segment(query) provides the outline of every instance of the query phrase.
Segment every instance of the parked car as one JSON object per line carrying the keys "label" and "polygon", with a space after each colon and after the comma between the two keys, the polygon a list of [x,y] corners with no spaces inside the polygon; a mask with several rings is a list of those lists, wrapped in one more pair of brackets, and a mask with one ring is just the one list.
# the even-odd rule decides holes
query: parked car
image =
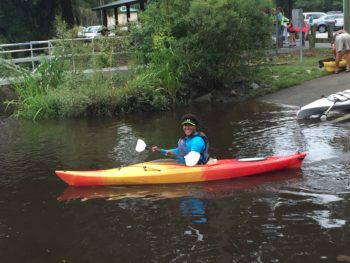
{"label": "parked car", "polygon": [[320,17],[317,21],[316,25],[317,29],[320,33],[324,33],[328,31],[328,27],[329,25],[333,25],[335,28],[335,20],[339,18],[343,18],[343,14],[333,14],[331,15],[327,15]]}
{"label": "parked car", "polygon": [[343,29],[344,23],[344,19],[343,17],[341,18],[336,18],[335,21],[334,29],[336,30]]}
{"label": "parked car", "polygon": [[100,36],[105,35],[107,34],[108,29],[103,27],[102,25],[97,25],[95,26],[90,26],[86,28],[79,32],[78,33],[78,37],[89,38],[89,39],[93,39]]}
{"label": "parked car", "polygon": [[341,14],[344,12],[342,11],[329,11],[325,13],[328,15],[335,14]]}
{"label": "parked car", "polygon": [[78,37],[83,37],[82,32],[86,30],[86,27],[82,26],[80,26],[77,28],[78,34],[77,32]]}
{"label": "parked car", "polygon": [[312,14],[313,18],[313,22],[312,25],[318,24],[317,23],[318,19],[321,17],[326,15],[326,13],[322,12],[305,12],[304,14],[303,12],[304,19],[308,24],[309,19]]}

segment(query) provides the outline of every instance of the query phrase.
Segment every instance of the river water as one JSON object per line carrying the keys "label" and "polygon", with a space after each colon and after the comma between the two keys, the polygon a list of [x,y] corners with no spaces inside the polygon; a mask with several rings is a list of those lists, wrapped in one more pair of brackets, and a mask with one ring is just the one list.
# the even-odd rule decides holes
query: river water
{"label": "river water", "polygon": [[[120,118],[48,121],[35,123],[0,117],[0,256],[1,262],[167,262],[350,262],[350,181],[349,177],[350,159],[350,123],[340,123],[298,122],[295,117],[296,109],[273,105],[253,100],[244,103],[193,107],[170,112],[136,114]],[[259,157],[269,155],[282,155],[305,150],[309,152],[301,169],[215,182],[173,185],[77,188],[69,187],[54,175],[54,169],[85,170],[111,168],[159,158],[157,154],[148,152],[136,153],[134,149],[138,138],[144,139],[147,143],[167,147],[173,147],[181,134],[180,116],[188,112],[196,113],[202,121],[202,130],[206,132],[210,140],[211,155],[220,158]]]}

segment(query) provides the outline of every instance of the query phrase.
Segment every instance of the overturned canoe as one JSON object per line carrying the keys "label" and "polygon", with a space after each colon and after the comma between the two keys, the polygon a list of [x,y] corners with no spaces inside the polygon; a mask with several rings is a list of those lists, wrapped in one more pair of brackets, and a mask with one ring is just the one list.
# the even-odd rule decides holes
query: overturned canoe
{"label": "overturned canoe", "polygon": [[325,116],[331,111],[346,112],[350,112],[350,89],[332,94],[326,97],[323,97],[308,104],[300,108],[300,109],[297,113],[297,118],[300,119],[308,118],[314,116],[318,117]]}

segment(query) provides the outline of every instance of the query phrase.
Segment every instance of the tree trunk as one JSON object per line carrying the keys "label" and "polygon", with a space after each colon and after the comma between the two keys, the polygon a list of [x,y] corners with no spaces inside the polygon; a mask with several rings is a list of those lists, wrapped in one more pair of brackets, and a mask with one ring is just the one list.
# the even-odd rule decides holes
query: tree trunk
{"label": "tree trunk", "polygon": [[60,0],[61,4],[62,12],[62,17],[63,19],[67,24],[71,29],[74,25],[75,24],[74,19],[73,13],[72,4],[71,0]]}

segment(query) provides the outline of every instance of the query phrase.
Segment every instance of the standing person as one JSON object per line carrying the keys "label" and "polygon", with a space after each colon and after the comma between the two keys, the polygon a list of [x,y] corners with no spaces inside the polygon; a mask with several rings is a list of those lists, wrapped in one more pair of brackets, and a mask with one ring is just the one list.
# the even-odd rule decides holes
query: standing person
{"label": "standing person", "polygon": [[206,164],[209,158],[208,149],[209,148],[208,141],[206,135],[202,132],[196,131],[199,124],[198,118],[193,114],[187,114],[182,117],[181,125],[185,136],[179,139],[177,147],[172,149],[161,149],[157,146],[153,146],[152,149],[153,152],[158,152],[166,156],[176,156],[176,158],[180,163],[184,163],[188,166],[192,166],[198,164]]}
{"label": "standing person", "polygon": [[292,47],[296,46],[296,42],[295,33],[296,33],[292,23],[291,19],[290,19],[287,25],[287,27],[289,34],[289,41],[290,45],[288,46]]}
{"label": "standing person", "polygon": [[300,30],[302,30],[302,45],[305,46],[305,42],[307,38],[308,34],[308,26],[306,21],[304,21],[304,27]]}
{"label": "standing person", "polygon": [[347,31],[343,30],[340,30],[335,33],[332,43],[332,45],[333,51],[335,55],[335,60],[336,66],[335,73],[338,74],[340,70],[339,65],[340,59],[344,56],[346,60],[347,65],[346,68],[346,72],[350,72],[350,35]]}
{"label": "standing person", "polygon": [[287,21],[285,21],[284,24],[283,36],[284,40],[283,38],[284,42],[282,43],[289,44],[290,44],[289,39],[290,41],[289,34],[288,26],[289,22]]}
{"label": "standing person", "polygon": [[308,24],[311,31],[311,27],[313,24],[313,17],[311,13],[308,20]]}
{"label": "standing person", "polygon": [[277,10],[277,40],[277,46],[280,47],[282,46],[283,42],[283,30],[284,26],[285,18],[282,7],[278,7]]}

